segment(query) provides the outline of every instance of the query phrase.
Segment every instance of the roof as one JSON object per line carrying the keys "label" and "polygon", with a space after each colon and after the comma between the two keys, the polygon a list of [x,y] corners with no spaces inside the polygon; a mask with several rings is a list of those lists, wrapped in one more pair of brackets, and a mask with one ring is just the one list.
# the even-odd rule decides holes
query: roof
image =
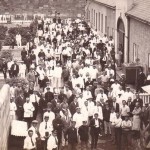
{"label": "roof", "polygon": [[150,23],[150,8],[149,10],[150,6],[150,0],[136,0],[131,10],[130,10],[126,13],[129,17],[134,18],[146,23]]}
{"label": "roof", "polygon": [[99,2],[100,3],[108,6],[109,7],[116,7],[116,3],[115,0],[94,0],[95,2]]}

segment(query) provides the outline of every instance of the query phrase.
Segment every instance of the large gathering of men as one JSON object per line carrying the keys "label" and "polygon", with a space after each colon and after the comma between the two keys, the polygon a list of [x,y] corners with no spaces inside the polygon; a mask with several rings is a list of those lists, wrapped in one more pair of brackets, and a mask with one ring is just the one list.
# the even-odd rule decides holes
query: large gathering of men
{"label": "large gathering of men", "polygon": [[[126,79],[123,73],[119,79],[116,78],[116,69],[120,60],[115,59],[115,50],[113,36],[107,37],[106,34],[102,37],[94,30],[89,27],[86,22],[79,19],[74,20],[72,19],[62,20],[59,18],[55,18],[52,20],[47,19],[38,21],[37,33],[36,37],[33,38],[21,52],[21,61],[11,60],[7,62],[3,59],[3,73],[5,79],[21,77],[28,81],[28,85],[25,89],[21,84],[12,84],[10,88],[10,111],[11,119],[27,122],[28,128],[28,135],[24,141],[23,149],[28,150],[63,150],[61,149],[75,150],[79,149],[84,150],[95,150],[100,148],[98,144],[100,140],[106,138],[106,144],[109,142],[116,146],[116,150],[127,150],[132,149],[132,139],[140,140],[141,133],[141,129],[149,130],[149,123],[150,111],[149,104],[144,104],[142,99],[140,99],[139,94],[141,87],[145,81],[146,77],[142,74],[141,81],[141,85],[138,89],[136,95],[126,84]],[[20,35],[19,32],[16,36],[18,46],[21,46]],[[147,136],[146,142],[149,143],[150,136]],[[142,68],[140,73],[143,73]]]}

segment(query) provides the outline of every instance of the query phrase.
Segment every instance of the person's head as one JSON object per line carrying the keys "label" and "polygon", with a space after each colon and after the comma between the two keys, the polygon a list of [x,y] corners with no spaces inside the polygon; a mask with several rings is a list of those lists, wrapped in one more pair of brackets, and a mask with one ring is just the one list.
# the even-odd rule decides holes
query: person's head
{"label": "person's head", "polygon": [[28,133],[29,137],[32,137],[33,135],[33,130],[29,130]]}
{"label": "person's head", "polygon": [[91,102],[93,98],[91,97],[90,96],[87,100],[90,102]]}
{"label": "person's head", "polygon": [[85,119],[83,122],[83,126],[86,126],[87,125],[87,121]]}
{"label": "person's head", "polygon": [[139,93],[136,93],[136,99],[139,99]]}
{"label": "person's head", "polygon": [[113,97],[113,101],[115,104],[116,100],[116,97]]}
{"label": "person's head", "polygon": [[53,129],[52,134],[54,137],[57,136],[57,132],[58,131],[54,130]]}
{"label": "person's head", "polygon": [[28,96],[26,99],[27,104],[28,102],[29,104],[30,99]]}
{"label": "person's head", "polygon": [[128,102],[132,102],[132,98],[130,97],[128,97]]}
{"label": "person's head", "polygon": [[11,103],[14,102],[15,97],[11,97],[10,100]]}
{"label": "person's head", "polygon": [[48,122],[49,118],[49,116],[45,116],[44,118],[45,122]]}
{"label": "person's head", "polygon": [[126,91],[129,92],[130,92],[130,87],[126,87]]}
{"label": "person's head", "polygon": [[128,121],[129,120],[129,116],[127,114],[125,117],[125,121]]}
{"label": "person's head", "polygon": [[82,112],[81,111],[81,110],[78,106],[76,109],[77,114],[78,113]]}
{"label": "person's head", "polygon": [[89,91],[90,89],[89,85],[88,87],[87,85],[86,90]]}
{"label": "person's head", "polygon": [[104,91],[101,87],[100,92],[101,95],[102,93],[103,95]]}
{"label": "person's head", "polygon": [[115,108],[113,107],[112,106],[111,113],[114,113],[115,112]]}
{"label": "person's head", "polygon": [[77,94],[74,99],[74,102],[77,103],[79,96]]}
{"label": "person's head", "polygon": [[37,127],[38,121],[37,120],[33,120],[32,122],[32,126],[35,127]]}
{"label": "person's head", "polygon": [[49,113],[51,111],[51,107],[48,107],[47,110]]}
{"label": "person's head", "polygon": [[74,127],[75,127],[76,123],[76,121],[71,121],[71,126]]}
{"label": "person's head", "polygon": [[98,119],[98,113],[95,113],[94,116],[95,119]]}
{"label": "person's head", "polygon": [[139,102],[136,102],[135,107],[137,108],[141,107],[140,106]]}
{"label": "person's head", "polygon": [[58,99],[58,94],[55,93],[54,95],[54,99]]}
{"label": "person's head", "polygon": [[88,101],[85,101],[84,104],[87,108],[88,105]]}
{"label": "person's head", "polygon": [[122,102],[123,106],[127,105],[126,104],[126,101],[124,99]]}

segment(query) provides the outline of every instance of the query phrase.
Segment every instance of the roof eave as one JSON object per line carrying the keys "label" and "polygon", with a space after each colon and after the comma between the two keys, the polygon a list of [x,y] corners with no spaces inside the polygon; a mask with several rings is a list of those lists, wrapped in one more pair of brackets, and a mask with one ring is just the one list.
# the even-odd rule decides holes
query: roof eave
{"label": "roof eave", "polygon": [[125,13],[126,16],[137,20],[143,23],[150,25],[150,21],[147,21],[141,18],[140,18],[128,13]]}
{"label": "roof eave", "polygon": [[115,10],[116,8],[116,6],[109,5],[101,2],[99,2],[95,0],[90,0],[88,1],[94,2],[98,4],[100,4],[107,7]]}

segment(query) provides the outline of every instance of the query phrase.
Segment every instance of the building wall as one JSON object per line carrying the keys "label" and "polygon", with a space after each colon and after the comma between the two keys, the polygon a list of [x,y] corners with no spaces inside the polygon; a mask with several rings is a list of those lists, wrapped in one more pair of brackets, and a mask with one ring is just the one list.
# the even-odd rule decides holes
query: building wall
{"label": "building wall", "polygon": [[104,35],[105,33],[109,36],[113,36],[114,38],[115,34],[115,10],[111,8],[105,6],[99,3],[94,2],[90,1],[88,1],[86,9],[86,17],[87,15],[88,22],[90,22],[91,27],[95,29],[97,29],[97,31],[101,34],[99,35]]}
{"label": "building wall", "polygon": [[8,149],[7,145],[8,147],[8,139],[10,127],[10,89],[9,85],[4,85],[1,90],[0,93],[1,97],[0,95],[0,150],[6,150]]}
{"label": "building wall", "polygon": [[132,18],[130,20],[130,32],[129,36],[130,40],[129,45],[129,61],[132,62],[137,58],[139,58],[141,63],[142,63],[144,67],[148,66],[148,53],[150,53],[150,25],[145,24],[139,21]]}

